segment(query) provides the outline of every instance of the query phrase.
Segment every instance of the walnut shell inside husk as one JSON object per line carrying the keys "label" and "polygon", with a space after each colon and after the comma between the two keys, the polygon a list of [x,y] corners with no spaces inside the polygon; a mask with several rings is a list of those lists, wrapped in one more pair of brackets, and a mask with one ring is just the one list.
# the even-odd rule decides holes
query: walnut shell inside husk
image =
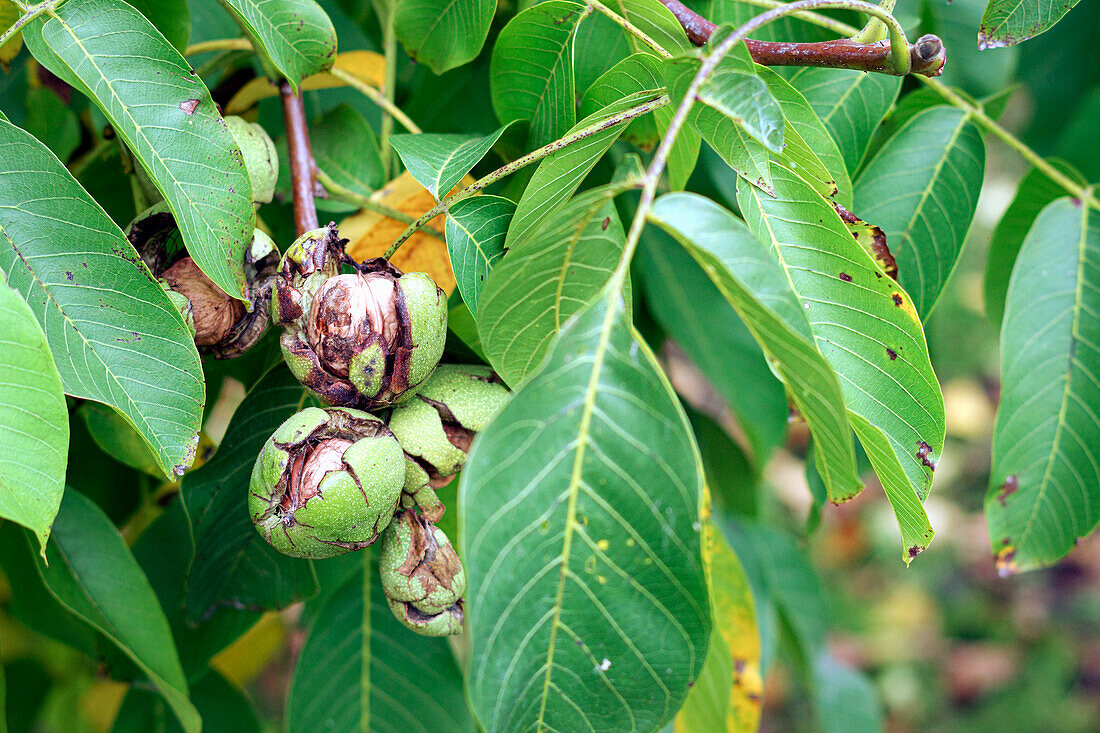
{"label": "walnut shell inside husk", "polygon": [[[327,403],[371,410],[390,406],[410,398],[436,367],[446,339],[447,317],[446,297],[426,273],[404,273],[381,258],[357,264],[346,257],[336,227],[332,224],[304,234],[286,251],[275,277],[271,306],[273,322],[286,328],[279,341],[287,364],[302,383]],[[339,273],[341,263],[355,269],[354,273]]]}
{"label": "walnut shell inside husk", "polygon": [[244,270],[246,279],[248,304],[225,293],[205,275],[185,250],[174,218],[166,204],[161,203],[140,214],[127,228],[126,236],[151,272],[169,290],[186,298],[187,306],[180,310],[195,333],[196,344],[201,354],[221,359],[239,357],[260,339],[268,326],[272,279],[279,261],[279,253],[273,241],[259,229],[255,230],[252,242],[244,255]]}

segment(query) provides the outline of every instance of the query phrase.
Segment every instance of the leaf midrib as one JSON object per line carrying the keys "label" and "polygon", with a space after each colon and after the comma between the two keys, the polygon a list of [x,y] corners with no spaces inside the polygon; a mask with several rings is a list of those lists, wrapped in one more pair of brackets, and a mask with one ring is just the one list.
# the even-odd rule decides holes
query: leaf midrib
{"label": "leaf midrib", "polygon": [[549,697],[556,643],[557,630],[561,624],[561,615],[564,603],[565,586],[568,579],[573,533],[576,527],[576,513],[583,467],[583,460],[590,440],[591,423],[595,405],[597,389],[602,372],[606,353],[617,310],[613,301],[615,290],[611,290],[607,298],[607,312],[593,356],[592,369],[584,397],[573,464],[568,489],[568,499],[562,549],[562,563],[555,598],[549,636],[545,678],[540,695],[540,708],[536,723],[536,732],[545,731],[545,714]]}
{"label": "leaf midrib", "polygon": [[[152,156],[162,166],[165,176],[171,180],[175,189],[186,199],[192,211],[197,209],[195,202],[173,173],[171,168],[145,134],[144,129],[129,112],[130,108],[122,102],[114,86],[95,61],[96,57],[92,55],[67,21],[57,14],[52,14],[50,20],[57,20],[84,54],[91,67],[94,68],[111,93],[112,97],[132,124],[137,134],[141,137]],[[218,240],[217,232],[208,225],[204,228],[213,239]],[[118,126],[117,133],[125,139],[129,137],[124,129]],[[231,280],[236,282],[238,277],[230,270]],[[187,216],[179,218],[193,221],[193,217]],[[205,225],[206,221],[203,217],[198,217]],[[151,176],[154,182],[158,181],[155,176]],[[240,299],[239,294],[235,298]]]}
{"label": "leaf midrib", "polygon": [[[1071,350],[1071,357],[1068,361],[1067,370],[1053,441],[1039,489],[1027,521],[1016,544],[1016,548],[1023,548],[1027,537],[1033,525],[1046,492],[1059,450],[1071,390],[1075,350]],[[1088,227],[1089,207],[1081,204],[1081,233],[1078,245],[1079,252],[1075,288],[1073,316],[1071,331],[1071,344],[1079,340],[1079,322],[1082,309],[1082,286],[1084,278],[1085,249],[1089,231]]]}

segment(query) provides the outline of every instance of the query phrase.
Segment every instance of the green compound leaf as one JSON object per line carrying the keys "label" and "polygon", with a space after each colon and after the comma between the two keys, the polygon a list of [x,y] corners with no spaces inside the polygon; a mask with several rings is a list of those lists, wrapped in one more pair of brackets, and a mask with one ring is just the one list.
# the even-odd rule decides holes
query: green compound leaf
{"label": "green compound leaf", "polygon": [[[768,148],[748,131],[745,126],[721,111],[705,104],[695,103],[689,112],[688,119],[689,124],[737,174],[753,185],[771,194],[770,157]],[[699,67],[700,59],[693,57],[685,57],[665,62],[663,73],[674,108],[679,105]],[[727,80],[727,86],[739,81],[758,92],[761,86],[767,89],[762,79],[738,71],[732,71],[733,77]],[[780,125],[779,147],[782,143],[781,135],[783,119],[776,102],[773,107],[767,104],[768,123]],[[776,124],[774,114],[780,115]],[[772,139],[774,144],[776,140],[774,133]]]}
{"label": "green compound leaf", "polygon": [[804,179],[814,184],[817,191],[847,207],[852,204],[852,184],[840,152],[831,135],[807,101],[793,86],[773,71],[765,67],[757,67],[757,72],[779,104],[785,120],[784,147],[782,153],[777,156],[779,161],[799,174]]}
{"label": "green compound leaf", "polygon": [[863,160],[874,133],[897,97],[902,81],[901,77],[870,73],[855,70],[802,67],[787,79],[803,96],[828,130],[840,151],[849,174],[855,175]]}
{"label": "green compound leaf", "polygon": [[47,563],[37,558],[39,572],[50,591],[68,610],[102,633],[123,651],[149,678],[169,704],[187,733],[198,733],[201,727],[200,716],[188,699],[188,688],[168,622],[147,579],[123,539],[110,520],[91,500],[73,489],[65,493],[46,552]]}
{"label": "green compound leaf", "polygon": [[331,68],[335,58],[337,41],[335,31],[327,14],[315,0],[220,0],[250,36],[254,47],[261,55],[264,61],[289,82],[296,92],[302,79]]}
{"label": "green compound leaf", "polygon": [[526,384],[474,443],[459,490],[462,556],[470,583],[466,606],[471,654],[467,677],[472,705],[484,729],[502,732],[540,730],[658,730],[675,715],[700,671],[708,648],[710,613],[701,548],[700,510],[702,479],[698,455],[683,410],[648,347],[634,336],[621,299],[607,291],[571,320],[556,339],[542,370]]}
{"label": "green compound leaf", "polygon": [[265,442],[282,422],[312,402],[303,388],[282,364],[265,375],[252,389],[234,414],[219,450],[211,460],[185,478],[181,488],[181,496],[193,529],[195,553],[188,576],[186,606],[188,619],[193,622],[207,618],[219,608],[280,609],[316,593],[317,585],[310,561],[285,556],[265,542],[252,524],[247,506],[249,481],[256,457]]}
{"label": "green compound leaf", "polygon": [[1076,5],[1079,0],[989,0],[981,20],[981,24],[978,34],[978,47],[983,50],[1014,45],[1020,43],[1040,34],[1052,27]]}
{"label": "green compound leaf", "polygon": [[217,110],[208,90],[184,59],[142,15],[126,3],[107,0],[69,0],[45,20],[40,20],[24,29],[24,39],[37,60],[61,78],[96,101],[116,131],[145,169],[172,209],[191,257],[225,293],[244,299],[243,255],[252,240],[255,216],[250,183],[239,148]]}
{"label": "green compound leaf", "polygon": [[435,73],[439,74],[473,60],[479,53],[486,40],[497,5],[496,0],[396,0],[395,29],[398,38],[414,61],[425,64]]}
{"label": "green compound leaf", "polygon": [[[581,115],[588,117],[615,104],[620,100],[638,92],[662,90],[664,85],[660,69],[660,61],[651,54],[637,53],[622,60],[599,77],[586,91],[581,106]],[[700,151],[701,139],[693,128],[685,126],[680,131],[672,147],[666,168],[670,187],[674,190],[682,190],[693,172]],[[667,130],[675,111],[671,105],[666,105],[631,122],[623,134],[623,139],[647,150],[654,147]]]}
{"label": "green compound leaf", "polygon": [[507,129],[507,125],[486,136],[424,133],[393,135],[391,143],[412,176],[438,200],[448,194],[451,190],[485,155]]}
{"label": "green compound leaf", "polygon": [[620,189],[610,186],[585,192],[549,217],[495,266],[485,285],[479,304],[478,331],[489,362],[509,385],[514,386],[539,365],[554,336],[571,316],[592,299],[607,283],[620,258],[626,238],[613,201]]}
{"label": "green compound leaf", "polygon": [[464,698],[462,676],[446,639],[422,637],[401,625],[388,607],[377,572],[374,554],[362,551],[363,570],[357,572],[323,603],[299,656],[285,709],[288,733],[310,733],[321,730],[387,733],[398,729],[408,733],[473,732],[475,728]]}
{"label": "green compound leaf", "polygon": [[8,284],[24,297],[45,334],[65,391],[72,396],[103,402],[119,411],[152,448],[161,471],[171,477],[181,474],[194,460],[205,395],[199,356],[184,321],[116,225],[45,146],[24,131],[0,121],[0,269],[6,273]]}
{"label": "green compound leaf", "polygon": [[928,317],[956,264],[976,209],[984,175],[985,152],[981,134],[962,109],[939,106],[918,113],[884,144],[867,165],[856,182],[853,210],[860,218],[883,229],[888,245],[898,264],[898,280],[912,295],[916,309],[922,320]]}
{"label": "green compound leaf", "polygon": [[941,454],[945,432],[943,398],[931,366],[921,322],[907,294],[878,267],[869,254],[854,240],[832,205],[787,168],[773,168],[776,198],[763,195],[756,187],[738,186],[738,203],[750,228],[781,263],[804,308],[817,346],[839,378],[850,418],[893,507],[900,526],[906,562],[925,548],[934,535],[922,504],[930,489],[934,468]]}
{"label": "green compound leaf", "polygon": [[663,195],[655,205],[650,219],[677,239],[697,261],[764,350],[774,372],[787,387],[792,400],[807,421],[813,435],[816,461],[832,501],[841,502],[856,496],[863,486],[857,475],[854,443],[840,382],[816,344],[808,316],[780,263],[767,245],[757,240],[740,219],[702,196],[684,193]]}
{"label": "green compound leaf", "polygon": [[68,415],[60,378],[44,334],[28,305],[18,293],[7,285],[0,270],[0,443],[5,447],[0,456],[0,517],[11,520],[33,531],[43,552],[63,495],[69,439]]}
{"label": "green compound leaf", "polygon": [[985,512],[999,571],[1004,574],[1046,566],[1061,558],[1100,521],[1100,423],[1095,406],[1100,405],[1100,246],[1100,214],[1071,199],[1063,197],[1046,207],[1036,220],[1020,251],[1009,286],[1002,330],[1002,394],[993,437],[993,461]]}
{"label": "green compound leaf", "polygon": [[446,226],[446,239],[450,260],[462,298],[476,318],[482,289],[494,265],[504,255],[504,243],[509,224],[517,206],[510,200],[499,196],[482,195],[460,201],[449,208]]}
{"label": "green compound leaf", "polygon": [[490,73],[492,104],[498,118],[505,124],[518,120],[530,121],[529,145],[539,147],[561,137],[576,121],[576,98],[573,64],[573,42],[577,25],[592,11],[586,5],[569,0],[550,0],[529,8],[515,16],[500,33],[493,50]]}
{"label": "green compound leaf", "polygon": [[[569,200],[588,174],[626,128],[626,123],[618,123],[549,155],[541,162],[524,190],[509,228],[506,245],[511,250],[530,238],[535,230],[544,224],[546,219]],[[656,91],[640,91],[622,99],[601,110],[590,115],[573,127],[572,131],[607,120],[639,104],[656,99],[660,93]]]}

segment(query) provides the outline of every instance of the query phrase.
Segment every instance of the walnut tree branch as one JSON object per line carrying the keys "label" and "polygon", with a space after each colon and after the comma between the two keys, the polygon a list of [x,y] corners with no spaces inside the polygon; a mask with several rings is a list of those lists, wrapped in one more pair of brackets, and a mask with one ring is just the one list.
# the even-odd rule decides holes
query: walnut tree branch
{"label": "walnut tree branch", "polygon": [[[892,59],[890,43],[882,42],[865,44],[846,39],[814,43],[775,42],[746,39],[745,43],[755,62],[766,66],[800,66],[854,69],[869,72],[900,74],[910,72],[927,76],[941,75],[946,58],[946,52],[940,39],[933,35],[925,35],[910,45],[910,69],[899,69]],[[661,0],[683,26],[691,42],[702,46],[714,32],[716,25],[676,0]]]}
{"label": "walnut tree branch", "polygon": [[298,236],[319,226],[314,197],[317,191],[315,165],[311,149],[303,104],[300,96],[294,94],[289,82],[284,80],[279,84],[289,151],[295,225]]}

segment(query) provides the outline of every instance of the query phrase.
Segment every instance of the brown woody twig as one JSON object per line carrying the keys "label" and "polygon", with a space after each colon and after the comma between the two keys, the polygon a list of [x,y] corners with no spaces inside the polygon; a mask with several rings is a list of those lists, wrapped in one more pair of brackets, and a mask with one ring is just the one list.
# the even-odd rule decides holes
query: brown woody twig
{"label": "brown woody twig", "polygon": [[[860,71],[894,74],[898,73],[891,61],[890,44],[886,42],[863,44],[847,39],[812,43],[775,42],[746,39],[745,43],[755,62],[767,66],[800,66],[855,69]],[[927,76],[940,76],[946,59],[946,52],[941,41],[937,36],[929,34],[910,44],[911,72]],[[683,26],[690,41],[696,45],[703,45],[715,31],[716,25],[693,11],[678,0],[661,0]]]}
{"label": "brown woody twig", "polygon": [[317,194],[316,167],[313,159],[303,104],[300,96],[294,94],[289,82],[284,80],[280,84],[280,91],[289,152],[295,225],[298,236],[319,226],[314,198]]}

